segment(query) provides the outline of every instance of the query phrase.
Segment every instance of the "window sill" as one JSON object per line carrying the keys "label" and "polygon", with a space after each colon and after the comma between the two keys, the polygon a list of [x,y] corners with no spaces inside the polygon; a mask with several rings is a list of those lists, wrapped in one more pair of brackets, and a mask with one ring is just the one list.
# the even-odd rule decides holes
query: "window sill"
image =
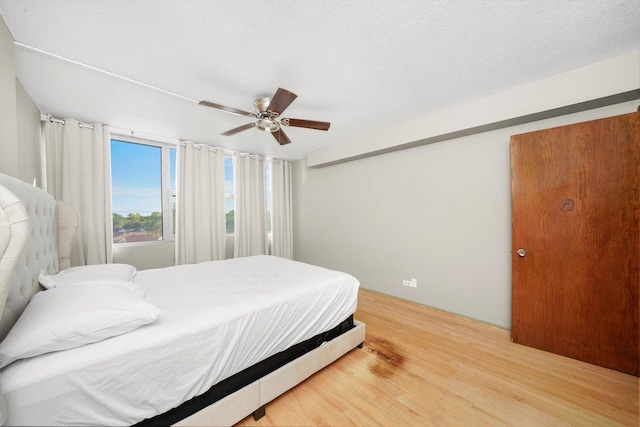
{"label": "window sill", "polygon": [[176,240],[160,240],[156,241],[152,241],[134,242],[116,243],[112,243],[113,248],[114,247],[121,247],[144,246],[150,246],[166,244],[174,244]]}

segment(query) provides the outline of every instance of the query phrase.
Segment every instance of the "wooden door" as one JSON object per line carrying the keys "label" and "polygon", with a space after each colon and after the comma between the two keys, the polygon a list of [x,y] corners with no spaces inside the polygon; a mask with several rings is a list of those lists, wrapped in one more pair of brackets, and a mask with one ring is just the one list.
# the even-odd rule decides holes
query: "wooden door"
{"label": "wooden door", "polygon": [[514,136],[511,140],[512,208],[512,341],[639,376],[639,315],[640,307],[639,288],[640,142],[640,112]]}

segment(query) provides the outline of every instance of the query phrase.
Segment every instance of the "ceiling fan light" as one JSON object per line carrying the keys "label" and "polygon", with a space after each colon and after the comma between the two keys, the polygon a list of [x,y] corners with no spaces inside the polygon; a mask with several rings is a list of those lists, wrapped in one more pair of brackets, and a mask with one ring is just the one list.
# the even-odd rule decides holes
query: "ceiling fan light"
{"label": "ceiling fan light", "polygon": [[269,118],[263,118],[258,121],[256,126],[261,130],[264,131],[272,133],[278,131],[280,127],[278,122]]}

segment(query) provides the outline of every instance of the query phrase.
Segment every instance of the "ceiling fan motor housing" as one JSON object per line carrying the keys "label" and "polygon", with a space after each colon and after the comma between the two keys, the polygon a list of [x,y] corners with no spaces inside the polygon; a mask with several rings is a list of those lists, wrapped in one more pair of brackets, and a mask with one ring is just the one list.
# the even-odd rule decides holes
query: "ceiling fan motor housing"
{"label": "ceiling fan motor housing", "polygon": [[269,106],[271,100],[268,96],[263,98],[259,98],[254,101],[254,108],[257,115],[266,115],[268,106]]}

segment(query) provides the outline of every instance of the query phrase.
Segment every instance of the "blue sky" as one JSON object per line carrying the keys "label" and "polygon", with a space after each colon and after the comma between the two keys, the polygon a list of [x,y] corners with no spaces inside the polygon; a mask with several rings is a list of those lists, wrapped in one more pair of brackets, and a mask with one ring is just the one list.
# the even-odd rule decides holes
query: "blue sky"
{"label": "blue sky", "polygon": [[[112,211],[126,217],[129,213],[138,213],[144,216],[161,211],[161,148],[158,147],[112,140],[111,147],[112,181]],[[233,195],[233,171],[231,159],[225,159],[225,192]],[[175,190],[176,169],[175,171],[176,149],[170,149],[170,162],[171,166],[170,175],[171,187]],[[226,200],[226,211],[233,209],[234,200]]]}
{"label": "blue sky", "polygon": [[138,213],[144,216],[161,211],[161,148],[139,144],[134,144],[112,140],[111,145],[112,187],[112,211],[126,217],[129,213]]}

